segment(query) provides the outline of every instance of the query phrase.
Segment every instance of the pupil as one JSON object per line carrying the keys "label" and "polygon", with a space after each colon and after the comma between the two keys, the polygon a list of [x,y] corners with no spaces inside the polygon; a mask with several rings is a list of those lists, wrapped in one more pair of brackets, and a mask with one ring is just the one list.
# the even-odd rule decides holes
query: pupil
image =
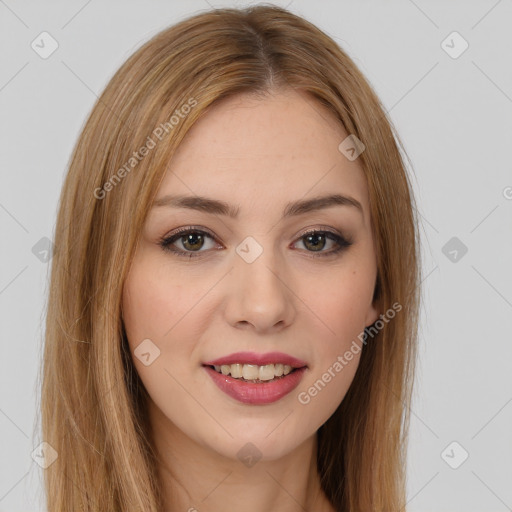
{"label": "pupil", "polygon": [[[324,239],[325,238],[323,234],[310,234],[312,235],[307,235],[306,239],[308,244],[311,240],[314,240],[320,238]],[[319,247],[318,243],[314,243],[313,246],[314,250],[321,250],[325,244],[325,240],[323,240],[323,244]]]}
{"label": "pupil", "polygon": [[[199,248],[202,246],[203,239],[201,234],[195,233],[197,234],[189,234],[184,236],[183,239],[185,240],[183,243],[186,248],[188,243],[190,249]],[[200,246],[196,247],[190,247],[190,245],[195,246],[198,242]],[[199,239],[199,242],[196,240],[194,239]]]}

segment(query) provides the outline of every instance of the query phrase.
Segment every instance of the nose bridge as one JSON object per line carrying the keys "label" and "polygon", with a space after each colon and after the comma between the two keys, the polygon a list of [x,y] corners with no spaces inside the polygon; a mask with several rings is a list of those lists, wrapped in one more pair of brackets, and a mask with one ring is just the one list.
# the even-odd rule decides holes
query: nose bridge
{"label": "nose bridge", "polygon": [[279,288],[283,285],[278,277],[278,273],[277,269],[281,267],[279,259],[279,255],[275,253],[270,241],[270,237],[264,238],[259,236],[259,241],[251,236],[247,236],[236,248],[235,273],[242,286],[250,288],[263,293],[270,293],[273,288]]}
{"label": "nose bridge", "polygon": [[282,262],[279,255],[270,243],[270,237],[266,238],[267,243],[263,243],[263,236],[258,240],[251,236],[247,236],[237,247],[232,275],[233,282],[230,313],[230,323],[249,322],[259,329],[270,328],[279,322],[290,323],[293,305],[288,286],[286,285]]}

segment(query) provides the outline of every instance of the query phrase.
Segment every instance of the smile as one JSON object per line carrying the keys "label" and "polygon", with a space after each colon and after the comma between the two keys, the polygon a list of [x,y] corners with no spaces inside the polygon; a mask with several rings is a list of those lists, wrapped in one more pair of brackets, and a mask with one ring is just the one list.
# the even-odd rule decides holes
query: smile
{"label": "smile", "polygon": [[214,370],[225,375],[230,375],[232,378],[239,379],[246,381],[261,382],[271,381],[277,378],[288,375],[293,369],[290,365],[279,363],[261,366],[249,364],[235,363],[237,364],[225,365],[214,365]]}
{"label": "smile", "polygon": [[269,404],[282,399],[298,386],[308,368],[306,362],[291,355],[280,352],[259,353],[251,352],[237,352],[217,359],[204,362],[202,366],[219,389],[230,397],[241,403],[255,405]]}

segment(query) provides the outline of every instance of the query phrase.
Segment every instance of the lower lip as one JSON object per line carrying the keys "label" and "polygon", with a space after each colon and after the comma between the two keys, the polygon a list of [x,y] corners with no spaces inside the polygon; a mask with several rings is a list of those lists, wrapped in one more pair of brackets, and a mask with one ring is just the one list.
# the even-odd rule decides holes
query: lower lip
{"label": "lower lip", "polygon": [[242,403],[258,405],[276,402],[291,392],[298,386],[304,375],[306,367],[298,369],[290,373],[286,376],[272,382],[264,383],[251,383],[232,378],[231,376],[224,375],[207,366],[203,366],[214,382],[219,388],[223,392]]}

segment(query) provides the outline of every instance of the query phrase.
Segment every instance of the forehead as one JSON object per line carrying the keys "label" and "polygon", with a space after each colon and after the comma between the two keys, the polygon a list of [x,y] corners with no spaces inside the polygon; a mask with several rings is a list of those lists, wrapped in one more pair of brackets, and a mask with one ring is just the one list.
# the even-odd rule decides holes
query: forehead
{"label": "forehead", "polygon": [[190,130],[171,160],[157,197],[169,194],[183,194],[208,196],[238,205],[244,210],[244,204],[263,213],[274,205],[279,208],[285,203],[310,196],[338,193],[354,197],[368,210],[366,180],[358,160],[350,161],[339,151],[338,146],[349,135],[334,115],[310,96],[293,90],[285,90],[263,98],[247,94],[227,98],[214,105]]}

